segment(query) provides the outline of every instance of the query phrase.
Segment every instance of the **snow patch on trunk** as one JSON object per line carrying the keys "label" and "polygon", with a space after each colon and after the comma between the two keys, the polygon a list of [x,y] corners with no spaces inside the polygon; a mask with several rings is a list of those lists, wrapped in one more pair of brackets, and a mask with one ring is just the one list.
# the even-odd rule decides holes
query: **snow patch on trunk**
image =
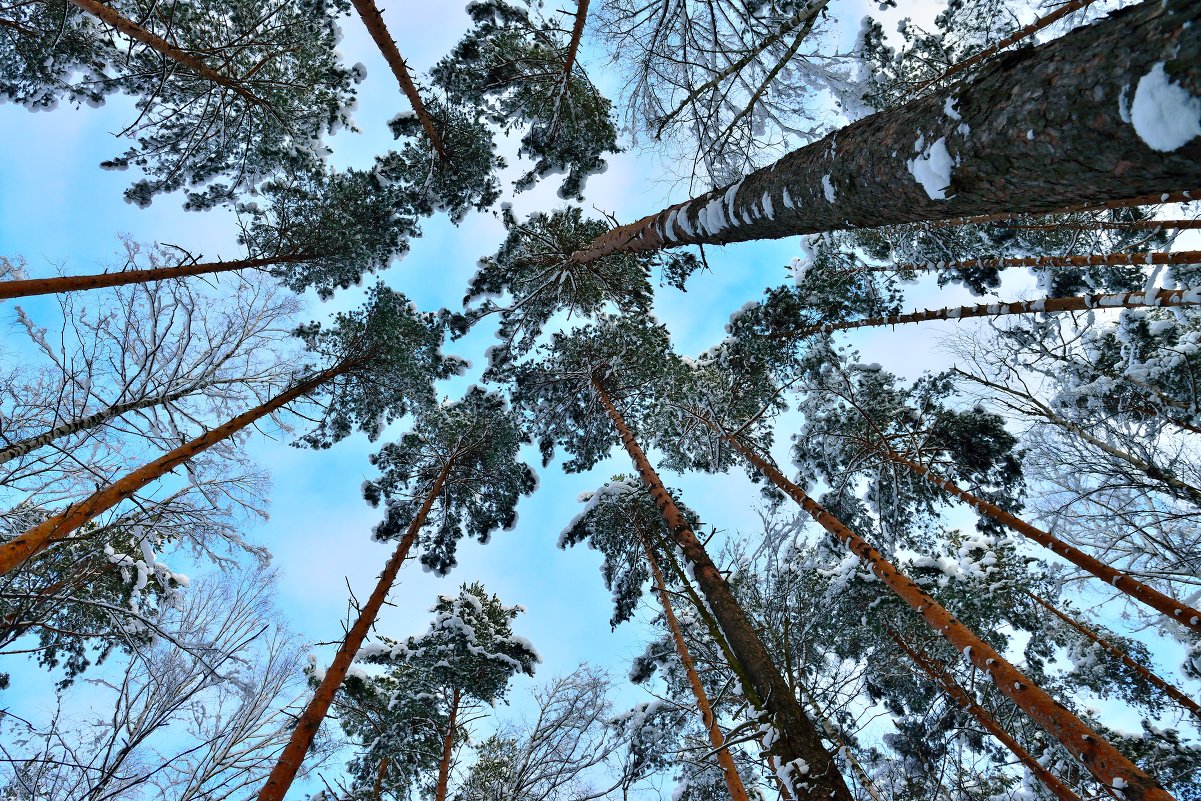
{"label": "snow patch on trunk", "polygon": [[919,151],[919,155],[906,163],[909,171],[932,200],[948,200],[946,190],[950,186],[954,161],[947,150],[945,137],[940,138],[922,150],[924,137],[919,137],[915,145],[915,151]]}
{"label": "snow patch on trunk", "polygon": [[[1164,62],[1158,62],[1139,80],[1130,109],[1129,116],[1137,134],[1151,149],[1162,152],[1173,152],[1201,134],[1201,98],[1195,97],[1181,86],[1170,81],[1164,69]],[[1123,111],[1119,102],[1119,115]]]}

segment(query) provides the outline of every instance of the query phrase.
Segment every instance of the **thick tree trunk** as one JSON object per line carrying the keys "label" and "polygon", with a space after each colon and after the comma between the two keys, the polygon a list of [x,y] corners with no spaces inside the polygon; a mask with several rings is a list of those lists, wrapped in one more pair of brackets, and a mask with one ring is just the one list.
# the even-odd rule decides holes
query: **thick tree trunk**
{"label": "thick tree trunk", "polygon": [[1201,611],[1168,596],[1078,549],[1064,541],[1028,523],[998,506],[962,489],[953,482],[924,466],[893,451],[884,451],[881,455],[909,470],[1003,525],[1046,548],[1076,566],[1147,606],[1196,631],[1201,631]]}
{"label": "thick tree trunk", "polygon": [[732,801],[750,801],[747,792],[742,782],[731,754],[725,746],[725,739],[690,655],[682,630],[674,613],[662,574],[650,543],[642,536],[641,532],[636,532],[643,544],[667,625],[692,692],[718,762],[723,772]]}
{"label": "thick tree trunk", "polygon": [[356,362],[346,361],[297,385],[267,402],[186,443],[101,489],[80,503],[72,506],[0,546],[0,575],[3,575],[102,513],[115,506],[151,482],[221,441],[308,393],[355,366]]}
{"label": "thick tree trunk", "polygon": [[456,687],[452,692],[452,701],[450,709],[447,732],[443,744],[443,751],[440,761],[436,788],[435,801],[446,801],[448,790],[449,774],[452,760],[456,722],[461,696],[460,688]]}
{"label": "thick tree trunk", "polygon": [[901,107],[860,120],[736,182],[604,234],[572,257],[573,263],[585,263],[618,252],[648,251],[686,244],[721,244],[857,227],[870,227],[1002,212],[1011,214],[1052,212],[1079,203],[1095,204],[1152,193],[1172,192],[1201,185],[1201,136],[1168,152],[1152,149],[1129,122],[1129,105],[1140,84],[1165,70],[1171,81],[1193,97],[1201,96],[1201,61],[1192,57],[1201,50],[1201,5],[1193,0],[1164,0],[1130,7],[1042,46],[997,59],[971,79]]}
{"label": "thick tree trunk", "polygon": [[571,36],[565,57],[563,66],[564,86],[569,79],[573,71],[586,21],[590,0],[577,0],[577,8]]}
{"label": "thick tree trunk", "polygon": [[1155,290],[1151,292],[1136,292],[1090,295],[963,306],[824,324],[798,329],[794,335],[802,337],[822,333],[862,328],[883,327],[940,320],[944,321],[980,317],[995,317],[1005,315],[1081,311],[1129,308],[1157,308],[1201,305],[1201,288],[1186,290]]}
{"label": "thick tree trunk", "polygon": [[1096,778],[1109,788],[1118,783],[1127,801],[1172,801],[1172,796],[1098,734],[1024,675],[993,648],[977,636],[917,584],[903,574],[878,551],[831,514],[757,452],[723,431],[705,416],[698,415],[774,484],[803,508],[818,523],[856,554],[893,593],[917,612],[929,626],[989,677],[1000,690],[1082,762]]}
{"label": "thick tree trunk", "polygon": [[1137,675],[1160,690],[1185,709],[1196,717],[1201,718],[1201,705],[1181,691],[1135,660],[1124,650],[1099,634],[1090,627],[1063,612],[1049,602],[1035,594],[1026,591],[1026,595],[1115,658]]}
{"label": "thick tree trunk", "polygon": [[175,47],[165,40],[132,21],[123,17],[109,6],[97,0],[69,0],[75,5],[133,39],[147,45],[160,54],[180,64],[200,77],[227,88],[254,105],[263,105],[263,101],[248,90],[238,78],[223,75],[188,53]]}
{"label": "thick tree trunk", "polygon": [[401,55],[382,18],[382,14],[373,0],[352,0],[354,6],[364,23],[367,29],[398,81],[400,87],[409,102],[433,148],[442,160],[447,160],[447,153],[441,138]]}
{"label": "thick tree trunk", "polygon": [[96,413],[68,422],[35,436],[15,442],[0,450],[0,464],[25,455],[52,442],[57,439],[97,427],[129,412],[167,404],[183,398],[204,387],[191,387],[178,392],[121,404],[116,404]]}
{"label": "thick tree trunk", "polygon": [[[300,716],[289,740],[258,796],[258,801],[282,801],[300,769],[304,759],[354,659],[374,624],[400,570],[452,468],[454,460],[450,458],[440,471],[424,501],[384,568],[369,598],[360,611],[313,696]],[[376,793],[386,770],[386,757],[379,770]]]}
{"label": "thick tree trunk", "polygon": [[894,641],[924,673],[944,690],[960,708],[967,712],[987,731],[1000,742],[1060,801],[1081,801],[1079,796],[1075,793],[1061,780],[1049,771],[1004,729],[988,711],[982,707],[940,666],[923,653],[907,644],[895,631],[889,630],[889,634]]}
{"label": "thick tree trunk", "polygon": [[1173,252],[1101,254],[970,259],[960,261],[915,263],[884,266],[871,266],[860,268],[855,272],[937,272],[958,269],[991,268],[1002,269],[1022,267],[1037,268],[1078,268],[1098,266],[1129,266],[1201,264],[1201,251],[1177,251]]}
{"label": "thick tree trunk", "polygon": [[831,756],[821,743],[820,735],[781,676],[769,653],[725,581],[666,489],[599,379],[593,377],[593,388],[619,434],[621,440],[666,522],[674,540],[691,566],[696,580],[738,661],[747,673],[778,735],[771,748],[778,761],[778,770],[799,795],[801,788],[807,788],[810,798],[851,801],[851,795]]}
{"label": "thick tree trunk", "polygon": [[[1141,196],[1116,199],[1100,203],[1084,203],[1060,208],[1048,213],[1063,214],[1081,212],[1093,212],[1140,206],[1152,206],[1167,203],[1185,203],[1201,198],[1201,189],[1193,189],[1173,192],[1157,192]],[[1018,215],[1011,212],[1001,212],[990,214],[946,219],[926,222],[926,226],[931,228],[1008,222]]]}
{"label": "thick tree trunk", "polygon": [[305,255],[292,255],[228,261],[182,265],[175,267],[127,270],[88,275],[7,281],[0,282],[0,300],[143,283],[182,278],[193,276],[267,267],[278,264],[303,263],[313,260],[315,256]]}

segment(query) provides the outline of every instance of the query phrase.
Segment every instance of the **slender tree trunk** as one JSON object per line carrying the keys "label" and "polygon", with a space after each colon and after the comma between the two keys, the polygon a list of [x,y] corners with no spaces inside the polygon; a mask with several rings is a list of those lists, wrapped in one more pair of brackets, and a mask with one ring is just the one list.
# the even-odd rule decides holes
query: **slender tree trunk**
{"label": "slender tree trunk", "polygon": [[1026,595],[1115,658],[1137,675],[1160,690],[1197,718],[1201,718],[1201,705],[1177,688],[1135,660],[1124,650],[1086,625],[1060,610],[1048,601],[1033,593],[1025,592]]}
{"label": "slender tree trunk", "polygon": [[1020,267],[1039,268],[1079,268],[1095,266],[1131,266],[1197,264],[1201,263],[1201,251],[1176,251],[1174,252],[1095,254],[1083,255],[1015,257],[972,259],[948,262],[913,263],[887,266],[870,266],[859,268],[853,272],[907,272],[911,271],[936,272],[958,269],[983,268],[1003,269]]}
{"label": "slender tree trunk", "polygon": [[[1061,214],[1112,210],[1122,208],[1142,206],[1152,206],[1167,203],[1184,203],[1201,198],[1201,189],[1167,192],[1157,192],[1137,197],[1116,199],[1100,203],[1083,203],[1058,209],[1048,213]],[[1018,215],[1011,212],[1001,212],[990,214],[946,219],[926,222],[926,226],[931,228],[1008,222]]]}
{"label": "slender tree trunk", "polygon": [[592,382],[594,390],[667,524],[673,538],[692,567],[696,580],[737,659],[747,673],[778,734],[772,746],[778,761],[778,769],[797,791],[806,786],[813,798],[851,801],[851,795],[831,756],[822,745],[820,735],[791,692],[737,600],[668,492],[612,401],[600,379],[594,376]]}
{"label": "slender tree trunk", "polygon": [[1135,5],[1037,48],[1017,52],[986,66],[977,76],[904,106],[862,119],[735,182],[608,232],[570,258],[577,265],[620,252],[648,251],[687,244],[719,244],[857,227],[869,227],[1005,212],[1009,214],[1052,212],[1074,204],[1092,204],[1201,186],[1201,136],[1169,152],[1153,150],[1123,118],[1133,86],[1162,68],[1183,91],[1201,96],[1201,62],[1189,55],[1201,51],[1201,5],[1192,0],[1169,0]]}
{"label": "slender tree trunk", "polygon": [[908,644],[894,631],[890,629],[889,634],[894,641],[921,670],[950,696],[960,708],[969,713],[980,725],[1000,742],[1060,801],[1081,801],[1079,796],[1062,781],[1048,770],[1014,738],[1010,735],[990,713],[976,702],[946,671],[927,656]]}
{"label": "slender tree trunk", "polygon": [[577,8],[571,36],[564,61],[563,71],[565,84],[569,80],[573,70],[585,26],[590,0],[577,0]]}
{"label": "slender tree trunk", "polygon": [[725,746],[725,739],[690,655],[682,630],[675,616],[661,571],[649,542],[638,532],[639,537],[643,544],[667,625],[672,637],[679,657],[718,762],[723,772],[732,801],[750,801],[747,792],[742,782],[731,754]]}
{"label": "slender tree trunk", "polygon": [[279,264],[303,263],[311,261],[317,256],[295,254],[280,256],[182,265],[174,267],[126,270],[89,275],[7,281],[0,282],[0,300],[143,283],[234,271],[267,267]]}
{"label": "slender tree trunk", "polygon": [[52,442],[57,439],[97,427],[129,412],[167,404],[188,396],[203,387],[191,387],[186,390],[127,403],[115,404],[101,411],[63,424],[33,437],[15,442],[0,450],[0,464],[25,455]]}
{"label": "slender tree trunk", "polygon": [[964,490],[948,479],[894,451],[881,452],[884,457],[906,468],[1003,525],[1046,548],[1076,566],[1147,606],[1196,631],[1201,631],[1201,611],[1170,597],[1078,549],[1053,535],[1034,526],[988,501]]}
{"label": "slender tree trunk", "polygon": [[80,503],[72,506],[0,546],[0,575],[3,575],[97,516],[130,497],[144,486],[216,444],[293,401],[311,392],[326,382],[356,366],[357,362],[345,361],[340,364],[298,384],[267,402],[186,443],[101,489]]}
{"label": "slender tree trunk", "polygon": [[352,0],[354,6],[371,36],[393,72],[402,91],[408,100],[432,146],[441,160],[446,160],[448,156],[441,138],[401,55],[382,18],[382,13],[373,0]]}
{"label": "slender tree trunk", "polygon": [[1151,220],[1073,222],[1058,224],[1023,224],[1019,223],[1005,224],[1004,228],[1019,230],[1057,230],[1061,229],[1076,230],[1126,230],[1181,230],[1201,228],[1201,220],[1185,220],[1179,219],[1163,220],[1149,219]]}
{"label": "slender tree trunk", "polygon": [[435,801],[446,801],[448,789],[449,775],[453,752],[453,744],[458,710],[461,698],[461,690],[456,686],[452,692],[452,702],[449,716],[447,732],[443,744],[443,751],[440,761],[436,789]]}
{"label": "slender tree trunk", "polygon": [[892,592],[917,612],[930,627],[991,678],[1000,690],[1082,762],[1098,780],[1110,788],[1120,780],[1124,797],[1130,801],[1172,801],[1172,797],[1157,782],[1127,759],[1102,737],[1031,681],[992,647],[978,637],[931,596],[884,558],[882,554],[811,498],[758,453],[724,431],[705,416],[698,414],[698,418],[712,427],[737,451],[863,561]]}
{"label": "slender tree trunk", "polygon": [[222,74],[206,65],[199,59],[173,46],[169,42],[130,20],[122,16],[109,6],[97,0],[69,0],[75,5],[133,39],[147,45],[160,54],[180,64],[198,76],[229,89],[254,105],[263,105],[263,101],[247,89],[239,79]]}
{"label": "slender tree trunk", "polygon": [[1003,39],[952,66],[941,75],[920,85],[912,91],[913,96],[937,83],[941,82],[970,68],[1016,43],[1049,26],[1069,15],[1092,4],[1096,0],[1069,0],[1051,13],[1020,29]]}
{"label": "slender tree trunk", "polygon": [[[282,801],[300,769],[304,759],[354,659],[374,624],[406,558],[445,483],[454,463],[451,457],[440,471],[417,513],[381,573],[373,591],[345,636],[343,642],[313,696],[300,716],[289,740],[258,796],[258,801]],[[381,783],[386,769],[386,756],[380,767],[377,786]]]}
{"label": "slender tree trunk", "polygon": [[1201,288],[1186,290],[1161,290],[1106,294],[1090,294],[1078,296],[964,306],[830,323],[798,329],[794,335],[802,337],[822,333],[862,328],[883,327],[922,322],[956,320],[977,317],[993,317],[1008,315],[1132,308],[1159,308],[1201,305]]}
{"label": "slender tree trunk", "polygon": [[381,801],[382,795],[382,788],[389,762],[389,757],[383,756],[380,761],[375,781],[373,787],[373,801]]}

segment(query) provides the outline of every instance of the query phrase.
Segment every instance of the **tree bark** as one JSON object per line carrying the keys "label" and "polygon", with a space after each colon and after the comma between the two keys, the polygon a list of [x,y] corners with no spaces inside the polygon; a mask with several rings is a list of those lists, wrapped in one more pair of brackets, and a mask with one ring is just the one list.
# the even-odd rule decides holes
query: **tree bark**
{"label": "tree bark", "polygon": [[[288,743],[284,748],[258,796],[258,801],[282,801],[299,771],[305,757],[342,684],[353,661],[374,624],[391,588],[455,462],[451,457],[441,469],[423,503],[382,571],[373,591],[346,635],[322,681],[299,718]],[[387,765],[381,762],[377,784],[376,796]]]}
{"label": "tree bark", "polygon": [[1193,715],[1201,720],[1201,705],[1177,688],[1135,660],[1124,650],[1081,622],[1060,610],[1048,601],[1033,593],[1025,592],[1026,595],[1118,660],[1133,672],[1160,690]]}
{"label": "tree bark", "polygon": [[441,160],[446,160],[448,156],[441,138],[401,55],[382,18],[382,14],[373,0],[352,0],[354,6],[364,23],[369,33],[397,79],[401,90],[409,101],[411,106],[432,146]]}
{"label": "tree bark", "polygon": [[182,265],[173,267],[127,270],[88,275],[7,281],[0,282],[0,300],[151,282],[192,276],[266,267],[278,264],[310,262],[315,257],[307,255],[284,256]]}
{"label": "tree bark", "polygon": [[186,52],[175,47],[164,39],[119,14],[112,8],[97,0],[69,0],[75,5],[133,39],[147,45],[160,54],[180,64],[200,77],[229,89],[253,105],[264,105],[263,101],[247,89],[239,79],[225,75],[205,65],[202,61]]}
{"label": "tree bark", "polygon": [[[1158,192],[1137,197],[1117,199],[1099,203],[1084,203],[1061,208],[1049,213],[1061,214],[1110,210],[1129,207],[1150,206],[1168,203],[1185,203],[1201,198],[1201,189],[1194,189],[1172,192]],[[997,223],[1009,221],[1017,215],[1009,211],[990,214],[946,219],[928,222],[927,226],[933,228],[963,225]]]}
{"label": "tree bark", "polygon": [[987,731],[1000,742],[1060,801],[1081,801],[1080,797],[1061,780],[1053,774],[1008,733],[992,715],[975,701],[968,692],[963,689],[945,669],[915,648],[910,646],[894,631],[890,629],[889,634],[894,641],[919,668],[951,697],[959,707],[967,712]]}
{"label": "tree bark", "polygon": [[1026,224],[1018,223],[1004,224],[1005,228],[1017,230],[1056,230],[1060,229],[1079,230],[1109,230],[1113,229],[1126,230],[1176,230],[1197,229],[1201,228],[1201,220],[1165,219],[1166,220],[1150,219],[1134,221],[1109,221],[1073,222],[1058,224]]}
{"label": "tree bark", "polygon": [[1089,294],[1078,296],[964,306],[830,323],[797,329],[795,336],[803,337],[821,333],[862,328],[882,327],[941,320],[956,320],[978,317],[993,317],[1005,315],[1063,312],[1131,308],[1158,308],[1201,305],[1201,288],[1186,290],[1161,290],[1106,294]]}
{"label": "tree bark", "polygon": [[382,787],[389,762],[389,757],[383,756],[380,761],[375,781],[373,787],[373,797],[374,801],[381,801],[382,793]]}
{"label": "tree bark", "polygon": [[[1201,62],[1191,56],[1201,50],[1201,5],[1191,0],[1170,0],[1133,6],[1041,46],[1000,57],[969,80],[901,107],[862,119],[737,181],[604,234],[570,258],[577,265],[620,252],[648,251],[688,244],[722,244],[857,227],[870,227],[1004,212],[1008,214],[1052,212],[1077,203],[1092,204],[1201,186],[1201,136],[1169,152],[1153,150],[1126,121],[1132,88],[1161,65],[1174,83],[1193,96],[1201,96]],[[920,184],[914,171],[921,154],[943,156],[950,174]]]}
{"label": "tree bark", "polygon": [[585,26],[590,0],[577,0],[577,9],[570,40],[564,62],[563,72],[565,85],[572,73]]}
{"label": "tree bark", "polygon": [[1053,256],[1040,256],[970,259],[960,261],[915,263],[885,266],[869,266],[859,269],[855,272],[903,272],[912,271],[933,272],[957,269],[988,268],[1004,269],[1020,267],[1039,268],[1079,268],[1097,266],[1131,266],[1197,264],[1201,263],[1201,251],[1175,251],[1173,252],[1100,254]]}
{"label": "tree bark", "polygon": [[881,454],[889,460],[901,465],[1005,526],[1044,547],[1076,566],[1147,606],[1196,631],[1201,631],[1201,612],[1145,584],[1078,549],[1053,535],[1030,524],[998,506],[960,488],[955,483],[924,466],[908,459],[894,451],[886,451]]}
{"label": "tree bark", "polygon": [[644,547],[666,622],[707,732],[717,760],[723,772],[732,801],[749,801],[748,795],[739,775],[731,754],[725,746],[725,739],[690,655],[682,630],[675,616],[661,571],[650,544],[640,532],[636,532]]}
{"label": "tree bark", "polygon": [[3,575],[102,513],[128,498],[144,486],[216,444],[352,368],[357,362],[345,361],[298,384],[267,402],[186,443],[96,492],[80,503],[72,506],[0,546],[0,575]]}
{"label": "tree bark", "polygon": [[797,789],[807,786],[812,798],[851,801],[851,795],[832,757],[822,744],[820,735],[781,676],[769,653],[725,581],[666,489],[598,377],[593,376],[592,385],[667,525],[672,537],[690,564],[696,580],[737,659],[749,676],[778,734],[772,748],[778,761],[778,770]]}
{"label": "tree bark", "polygon": [[1082,762],[1099,781],[1112,789],[1116,780],[1123,784],[1121,793],[1129,801],[1173,801],[1173,797],[1093,730],[1029,679],[943,607],[936,600],[884,558],[882,554],[831,514],[757,452],[726,433],[704,415],[696,414],[698,418],[718,432],[730,445],[806,511],[818,523],[856,554],[894,594],[917,612],[930,627],[991,678],[1000,690]]}
{"label": "tree bark", "polygon": [[453,744],[458,710],[461,697],[460,689],[456,686],[452,692],[452,702],[449,716],[447,732],[443,744],[443,751],[440,762],[436,790],[435,801],[446,801],[448,789],[449,774],[453,752]]}

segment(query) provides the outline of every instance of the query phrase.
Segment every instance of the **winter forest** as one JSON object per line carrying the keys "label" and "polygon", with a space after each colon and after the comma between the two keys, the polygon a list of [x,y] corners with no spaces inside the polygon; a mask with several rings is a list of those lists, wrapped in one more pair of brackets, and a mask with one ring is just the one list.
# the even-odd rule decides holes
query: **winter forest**
{"label": "winter forest", "polygon": [[1201,2],[1178,0],[394,0],[0,0],[0,758],[0,801],[1201,801],[1201,193],[1201,32]]}

